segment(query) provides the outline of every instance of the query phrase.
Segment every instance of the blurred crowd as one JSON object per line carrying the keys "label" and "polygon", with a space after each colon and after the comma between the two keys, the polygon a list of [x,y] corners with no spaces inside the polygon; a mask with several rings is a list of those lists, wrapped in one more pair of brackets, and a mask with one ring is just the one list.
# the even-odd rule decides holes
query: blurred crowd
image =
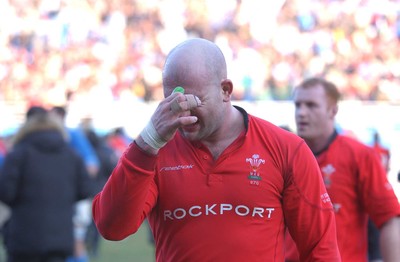
{"label": "blurred crowd", "polygon": [[161,70],[166,54],[175,44],[189,37],[203,37],[216,42],[222,49],[228,62],[229,76],[235,83],[234,100],[287,100],[294,85],[306,76],[319,75],[334,81],[347,99],[399,102],[400,98],[400,1],[374,0],[276,0],[272,1],[240,0],[213,1],[207,0],[0,0],[0,100],[23,102],[28,104],[65,105],[72,101],[149,101],[162,99]]}

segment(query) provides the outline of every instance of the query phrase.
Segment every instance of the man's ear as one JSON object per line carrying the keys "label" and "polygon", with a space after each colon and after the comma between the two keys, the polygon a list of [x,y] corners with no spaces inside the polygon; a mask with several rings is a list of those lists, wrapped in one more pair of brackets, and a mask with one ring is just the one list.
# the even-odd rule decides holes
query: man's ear
{"label": "man's ear", "polygon": [[335,118],[336,114],[337,116],[338,110],[339,109],[337,104],[336,104],[332,106],[331,115],[332,113],[331,118]]}
{"label": "man's ear", "polygon": [[230,97],[233,91],[233,86],[232,81],[228,79],[225,79],[221,81],[221,85],[223,96],[223,101],[226,102],[230,101]]}

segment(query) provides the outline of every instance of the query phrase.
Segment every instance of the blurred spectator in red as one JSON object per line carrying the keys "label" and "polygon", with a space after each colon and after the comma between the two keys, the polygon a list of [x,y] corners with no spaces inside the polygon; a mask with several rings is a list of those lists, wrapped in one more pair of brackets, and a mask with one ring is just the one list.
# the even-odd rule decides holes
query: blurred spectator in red
{"label": "blurred spectator in red", "polygon": [[108,134],[107,138],[107,142],[117,155],[118,157],[119,158],[129,145],[131,143],[132,139],[125,133],[123,128],[122,127],[118,127]]}

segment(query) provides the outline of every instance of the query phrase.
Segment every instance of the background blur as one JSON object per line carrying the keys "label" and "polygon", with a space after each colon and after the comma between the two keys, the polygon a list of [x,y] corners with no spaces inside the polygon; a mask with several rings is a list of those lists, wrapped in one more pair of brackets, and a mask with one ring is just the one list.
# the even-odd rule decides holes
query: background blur
{"label": "background blur", "polygon": [[32,105],[48,106],[61,105],[68,107],[67,125],[79,126],[83,119],[90,119],[93,126],[100,134],[105,134],[118,127],[122,127],[130,137],[135,137],[146,124],[159,100],[163,98],[161,78],[161,72],[166,55],[176,44],[190,37],[202,37],[213,41],[220,46],[227,60],[229,77],[234,83],[233,103],[243,106],[248,112],[280,125],[287,125],[294,130],[293,107],[290,101],[291,89],[305,77],[319,75],[333,81],[344,94],[338,117],[338,128],[368,144],[372,143],[372,132],[379,131],[383,144],[390,149],[392,156],[389,178],[398,192],[399,184],[395,178],[400,166],[400,0],[278,0],[270,1],[246,0],[0,0],[0,137],[8,137],[18,128],[28,107]]}
{"label": "background blur", "polygon": [[229,74],[235,85],[233,99],[249,101],[280,101],[289,99],[293,86],[308,76],[321,75],[335,82],[341,90],[345,100],[372,101],[385,101],[392,104],[400,104],[400,47],[400,2],[383,0],[276,0],[272,1],[240,0],[213,1],[208,0],[0,0],[0,98],[4,108],[14,114],[22,113],[30,104],[52,105],[68,105],[72,112],[79,111],[79,117],[102,117],[117,116],[117,119],[103,125],[107,128],[127,123],[127,117],[119,117],[121,111],[129,113],[133,123],[135,112],[133,106],[162,99],[161,72],[165,57],[173,46],[189,37],[203,37],[213,41],[221,47],[227,59]]}

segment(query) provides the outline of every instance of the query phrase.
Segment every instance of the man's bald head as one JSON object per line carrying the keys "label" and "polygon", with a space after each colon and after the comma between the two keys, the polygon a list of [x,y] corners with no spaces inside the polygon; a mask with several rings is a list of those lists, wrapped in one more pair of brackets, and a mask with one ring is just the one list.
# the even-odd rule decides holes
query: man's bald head
{"label": "man's bald head", "polygon": [[191,85],[196,82],[203,81],[214,82],[219,85],[221,81],[227,77],[227,72],[225,59],[221,51],[215,43],[204,39],[196,38],[185,41],[174,48],[167,56],[163,72],[163,82],[165,90],[165,96],[168,96],[173,88],[178,85]]}

